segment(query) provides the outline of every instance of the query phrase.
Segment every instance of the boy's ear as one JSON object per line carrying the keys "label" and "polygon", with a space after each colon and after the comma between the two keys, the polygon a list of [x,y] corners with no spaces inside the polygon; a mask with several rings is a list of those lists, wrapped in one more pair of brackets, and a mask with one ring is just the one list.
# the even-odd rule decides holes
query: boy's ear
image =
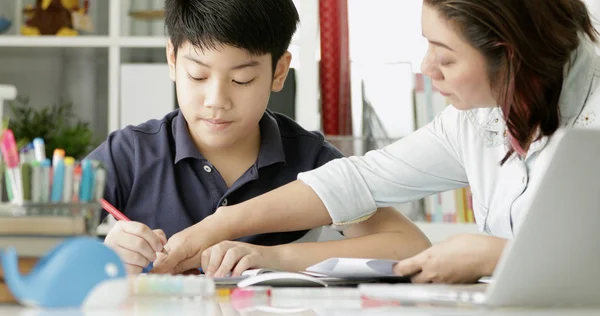
{"label": "boy's ear", "polygon": [[288,74],[292,56],[290,52],[286,51],[277,63],[276,68],[274,74],[272,85],[272,92],[278,92],[282,90],[286,79]]}
{"label": "boy's ear", "polygon": [[172,81],[176,81],[176,72],[175,68],[176,62],[176,56],[174,47],[170,39],[167,42],[166,50],[166,54],[167,60],[169,67],[169,74]]}

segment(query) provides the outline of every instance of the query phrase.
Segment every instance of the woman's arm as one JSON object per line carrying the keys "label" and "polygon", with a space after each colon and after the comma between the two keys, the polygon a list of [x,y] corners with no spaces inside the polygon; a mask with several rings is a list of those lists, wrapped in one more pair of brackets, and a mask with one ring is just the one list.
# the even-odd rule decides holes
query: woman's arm
{"label": "woman's arm", "polygon": [[296,180],[274,190],[239,204],[218,208],[216,212],[203,221],[214,222],[224,226],[222,240],[231,240],[259,233],[279,231],[293,231],[313,228],[331,224],[331,219],[324,204],[312,189],[301,181]]}
{"label": "woman's arm", "polygon": [[431,123],[408,136],[382,149],[369,152],[365,156],[336,159],[319,168],[299,175],[299,180],[240,204],[220,208],[215,215],[215,222],[224,223],[228,221],[225,238],[229,240],[260,233],[279,231],[290,231],[313,228],[331,223],[342,226],[357,223],[369,218],[378,207],[390,206],[419,199],[432,194],[466,186],[468,182],[462,159],[462,155],[458,139],[458,125],[469,124],[468,119],[457,110],[450,106]]}
{"label": "woman's arm", "polygon": [[345,257],[387,259],[400,260],[411,257],[432,246],[426,237],[414,224],[398,211],[392,208],[381,208],[372,217],[365,221],[347,228],[345,232],[347,239],[324,242],[294,243],[268,247],[228,241],[220,243],[206,250],[202,257],[202,267],[207,274],[222,277],[233,271],[234,276],[241,274],[245,270],[253,268],[268,268],[286,271],[301,271],[314,264],[333,257]]}
{"label": "woman's arm", "polygon": [[175,234],[170,238],[165,246],[168,256],[160,256],[154,263],[153,273],[170,273],[175,274],[199,267],[202,263],[202,254],[206,249],[223,241],[233,240],[259,232],[290,231],[309,229],[330,224],[331,220],[327,211],[321,201],[312,189],[300,181],[295,181],[270,192],[236,205],[218,208],[216,212],[198,223]]}
{"label": "woman's arm", "polygon": [[373,151],[362,157],[336,159],[317,169],[299,175],[299,180],[242,203],[221,208],[201,222],[172,237],[165,247],[172,255],[155,267],[159,269],[171,269],[178,264],[177,271],[200,263],[200,257],[204,249],[224,240],[232,240],[246,236],[270,232],[292,231],[332,224],[343,226],[363,221],[373,214],[378,207],[384,207],[418,199],[431,194],[461,187],[468,185],[458,138],[458,126],[470,122],[453,107],[447,107],[432,123],[408,136],[380,150]]}

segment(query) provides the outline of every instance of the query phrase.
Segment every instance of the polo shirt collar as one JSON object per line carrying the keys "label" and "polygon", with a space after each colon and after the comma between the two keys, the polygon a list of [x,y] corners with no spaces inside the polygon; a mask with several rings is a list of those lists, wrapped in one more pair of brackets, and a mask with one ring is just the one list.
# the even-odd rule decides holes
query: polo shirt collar
{"label": "polo shirt collar", "polygon": [[[285,162],[285,155],[278,124],[271,112],[267,110],[259,122],[261,134],[261,143],[258,157],[256,165],[260,168],[281,162]],[[197,148],[190,134],[187,123],[181,111],[174,117],[172,127],[173,138],[175,142],[175,154],[174,165],[185,159],[190,158],[201,160],[206,160]]]}

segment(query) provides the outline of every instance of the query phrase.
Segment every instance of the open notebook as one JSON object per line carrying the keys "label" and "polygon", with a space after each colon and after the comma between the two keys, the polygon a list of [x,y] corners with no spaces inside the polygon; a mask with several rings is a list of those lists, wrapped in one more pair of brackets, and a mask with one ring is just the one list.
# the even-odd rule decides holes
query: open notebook
{"label": "open notebook", "polygon": [[337,286],[354,286],[364,283],[409,283],[411,278],[393,275],[393,265],[397,262],[392,260],[367,259],[347,258],[331,258],[309,267],[305,271],[295,272],[285,272],[269,269],[254,269],[245,271],[240,277],[215,278],[216,284],[224,286],[228,285],[241,287],[252,286],[280,286],[291,287],[295,286],[304,287],[325,287],[330,285]]}

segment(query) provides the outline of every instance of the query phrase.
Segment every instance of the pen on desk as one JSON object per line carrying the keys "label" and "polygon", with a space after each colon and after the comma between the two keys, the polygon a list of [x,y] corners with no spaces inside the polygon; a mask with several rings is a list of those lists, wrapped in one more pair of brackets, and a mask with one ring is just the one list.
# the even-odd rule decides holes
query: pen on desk
{"label": "pen on desk", "polygon": [[22,180],[23,197],[23,201],[27,201],[27,202],[31,201],[32,197],[31,191],[32,183],[31,179],[32,175],[31,167],[30,163],[26,162],[24,162],[20,164]]}
{"label": "pen on desk", "polygon": [[57,149],[54,150],[52,163],[52,167],[56,168],[57,164],[59,160],[63,160],[65,156],[65,151],[62,149],[57,148]]}
{"label": "pen on desk", "polygon": [[40,181],[39,185],[41,198],[42,203],[49,203],[50,188],[51,189],[50,181],[51,173],[51,164],[50,160],[46,158],[46,159],[41,162],[40,169],[41,169],[40,176]]}
{"label": "pen on desk", "polygon": [[73,187],[72,202],[74,203],[78,203],[79,201],[80,188],[82,179],[82,169],[80,164],[79,164],[74,168],[73,175]]}
{"label": "pen on desk", "polygon": [[65,163],[63,159],[59,157],[56,162],[56,166],[54,167],[54,171],[52,179],[52,186],[50,198],[50,201],[54,203],[58,203],[62,201],[63,196],[62,194],[64,186],[65,178]]}
{"label": "pen on desk", "polygon": [[63,203],[70,203],[72,199],[73,191],[73,175],[75,159],[72,157],[66,157],[64,160],[65,169],[64,174],[64,180],[63,199]]}
{"label": "pen on desk", "polygon": [[33,140],[34,151],[35,155],[35,160],[41,163],[43,161],[46,159],[45,147],[45,143],[43,139],[38,137]]}
{"label": "pen on desk", "polygon": [[42,180],[41,177],[42,168],[40,162],[36,161],[34,161],[31,165],[32,169],[31,186],[31,196],[32,202],[37,203],[41,202],[42,200],[42,189],[41,184]]}
{"label": "pen on desk", "polygon": [[92,164],[90,160],[86,159],[82,161],[82,177],[79,195],[80,193],[79,199],[81,203],[89,203],[92,199],[92,192],[94,184],[94,179],[95,177]]}
{"label": "pen on desk", "polygon": [[30,142],[27,146],[27,150],[26,161],[32,163],[30,162],[36,161],[35,150],[33,142]]}
{"label": "pen on desk", "polygon": [[5,182],[7,193],[8,200],[12,202],[14,199],[14,198],[11,185],[11,179],[8,168],[7,170],[6,168],[4,172],[5,174]]}
{"label": "pen on desk", "polygon": [[19,154],[13,132],[9,129],[4,131],[2,138],[1,146],[2,155],[4,159],[7,170],[7,175],[10,182],[11,189],[13,198],[12,201],[18,203],[22,201],[21,173],[19,169]]}

